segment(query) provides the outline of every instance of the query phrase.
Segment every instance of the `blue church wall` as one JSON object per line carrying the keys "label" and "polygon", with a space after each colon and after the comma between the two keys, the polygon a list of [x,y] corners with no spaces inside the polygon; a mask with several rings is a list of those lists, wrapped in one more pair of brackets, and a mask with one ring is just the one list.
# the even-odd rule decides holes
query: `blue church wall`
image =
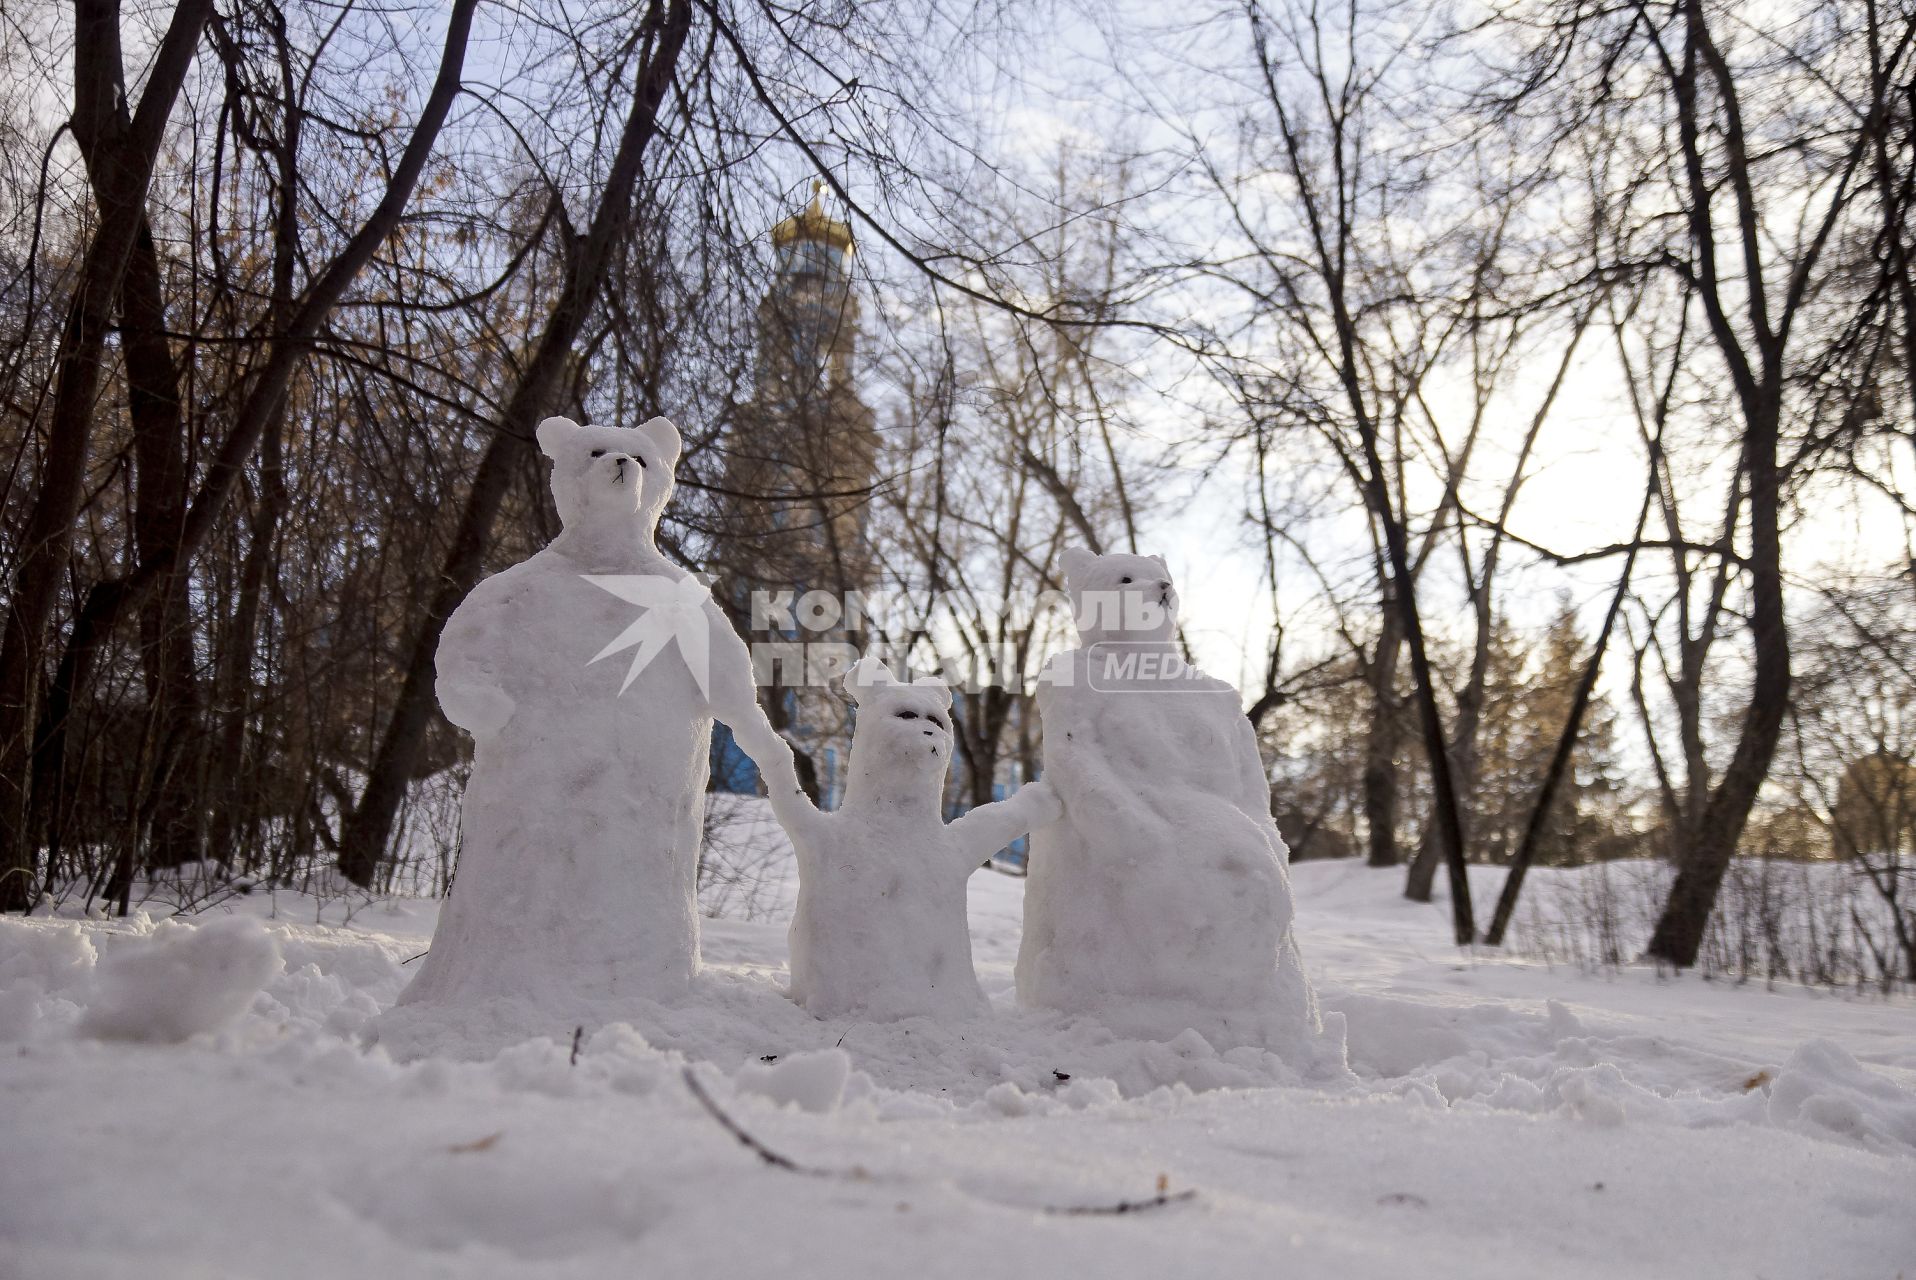
{"label": "blue church wall", "polygon": [[723,793],[743,795],[757,795],[759,790],[759,774],[756,765],[737,743],[730,728],[722,723],[714,723],[710,749],[711,789]]}

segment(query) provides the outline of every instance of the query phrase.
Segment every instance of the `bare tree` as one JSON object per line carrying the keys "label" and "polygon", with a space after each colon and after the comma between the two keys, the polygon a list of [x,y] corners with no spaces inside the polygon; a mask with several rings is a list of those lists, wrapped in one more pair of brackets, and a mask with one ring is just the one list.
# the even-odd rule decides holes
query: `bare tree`
{"label": "bare tree", "polygon": [[[1611,190],[1596,190],[1598,217],[1629,228],[1611,242],[1628,246],[1628,259],[1596,262],[1596,269],[1653,267],[1674,274],[1694,301],[1735,410],[1736,471],[1723,541],[1741,526],[1750,548],[1734,565],[1747,590],[1750,683],[1733,749],[1700,806],[1648,953],[1678,967],[1694,964],[1715,897],[1766,778],[1783,729],[1792,678],[1781,535],[1793,461],[1785,449],[1785,416],[1837,329],[1821,313],[1841,238],[1870,183],[1868,160],[1892,105],[1871,90],[1882,78],[1811,21],[1771,35],[1746,27],[1728,6],[1686,0],[1673,6],[1633,3],[1613,12],[1573,3],[1550,11],[1528,68],[1529,86],[1551,86],[1553,108],[1580,130],[1599,132],[1632,156],[1637,174]],[[1916,32],[1916,15],[1875,50],[1882,67],[1902,68]],[[1801,111],[1810,99],[1826,106],[1833,126],[1811,138],[1800,129]],[[1726,591],[1731,560],[1726,547],[1716,572]]]}
{"label": "bare tree", "polygon": [[[1252,2],[1244,8],[1253,55],[1255,126],[1274,140],[1269,156],[1250,172],[1228,173],[1199,151],[1199,161],[1227,209],[1242,254],[1210,263],[1203,272],[1244,293],[1271,330],[1261,337],[1292,356],[1288,365],[1262,352],[1254,381],[1267,413],[1313,426],[1362,504],[1383,613],[1375,649],[1363,658],[1376,709],[1365,772],[1373,862],[1395,863],[1395,684],[1399,649],[1409,652],[1412,698],[1433,790],[1433,818],[1449,875],[1454,931],[1460,945],[1473,940],[1462,814],[1417,593],[1418,569],[1435,548],[1436,531],[1455,515],[1457,486],[1477,436],[1472,430],[1452,448],[1436,437],[1447,483],[1421,548],[1413,548],[1401,458],[1426,378],[1451,339],[1466,327],[1467,312],[1440,292],[1438,305],[1419,306],[1432,295],[1412,282],[1411,263],[1437,243],[1399,244],[1396,229],[1413,203],[1417,172],[1433,163],[1427,147],[1408,144],[1394,152],[1373,142],[1389,113],[1387,68],[1419,39],[1396,21],[1399,10],[1353,3],[1326,10],[1275,13]],[[1282,184],[1283,202],[1273,207],[1262,194],[1273,178]]]}
{"label": "bare tree", "polygon": [[49,628],[80,504],[91,435],[90,420],[104,361],[105,342],[128,262],[139,236],[146,193],[169,118],[213,7],[211,0],[189,0],[177,8],[155,53],[137,109],[129,106],[118,0],[75,0],[71,130],[85,160],[99,221],[83,253],[80,275],[59,344],[46,450],[37,475],[36,496],[19,540],[0,650],[0,910],[24,910],[34,900],[35,841],[27,829],[31,807],[31,756]]}

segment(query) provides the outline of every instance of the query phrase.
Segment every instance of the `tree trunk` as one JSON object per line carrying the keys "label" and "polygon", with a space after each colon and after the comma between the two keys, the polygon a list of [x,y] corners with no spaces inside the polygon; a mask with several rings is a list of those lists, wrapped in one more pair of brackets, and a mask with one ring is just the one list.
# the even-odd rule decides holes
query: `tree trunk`
{"label": "tree trunk", "polygon": [[[1460,802],[1474,812],[1478,773],[1478,746],[1476,738],[1483,691],[1479,685],[1473,698],[1468,690],[1460,701],[1458,718],[1452,737],[1451,760]],[[1406,875],[1405,897],[1416,902],[1429,903],[1433,896],[1435,873],[1444,860],[1435,820],[1426,823]]]}
{"label": "tree trunk", "polygon": [[[198,730],[199,702],[184,574],[175,570],[159,584],[140,609],[139,646],[147,699],[134,782],[133,814],[103,894],[126,910],[134,875],[140,867],[175,867],[199,858],[201,828],[197,793],[176,779]],[[157,250],[148,219],[142,214],[121,285],[120,328],[134,457],[133,546],[137,559],[158,555],[179,535],[187,500],[184,420],[177,369],[166,335],[164,298]],[[72,665],[63,658],[35,749],[34,828],[47,834],[49,862],[57,858],[65,837],[66,731],[73,696]]]}
{"label": "tree trunk", "polygon": [[239,843],[255,830],[257,814],[246,813],[249,770],[247,738],[252,711],[253,674],[259,651],[259,621],[281,520],[289,499],[284,479],[282,422],[270,424],[260,446],[260,491],[249,526],[249,538],[240,569],[236,604],[223,646],[225,661],[218,674],[219,736],[215,749],[220,768],[213,786],[216,795],[209,846],[215,856],[226,862],[238,852]]}
{"label": "tree trunk", "polygon": [[[209,846],[223,862],[238,854],[241,837],[251,840],[258,818],[257,796],[264,790],[264,778],[253,778],[254,790],[249,797],[246,753],[262,601],[269,593],[269,578],[274,572],[279,527],[290,502],[284,467],[284,422],[287,402],[283,397],[261,433],[258,464],[259,488],[248,525],[249,537],[239,573],[237,599],[224,651],[229,657],[218,674],[221,712],[216,749],[221,768],[213,785],[216,797]],[[275,333],[289,329],[296,315],[295,274],[299,253],[298,166],[304,127],[299,85],[292,73],[288,36],[283,19],[273,26],[278,49],[284,112],[281,133],[273,149],[277,178],[273,270],[272,316]],[[300,830],[310,830],[302,808]],[[291,848],[305,848],[297,838]],[[242,813],[252,803],[253,813]]]}
{"label": "tree trunk", "polygon": [[[141,559],[154,557],[180,536],[187,504],[186,430],[176,365],[167,339],[160,267],[150,227],[143,217],[122,286],[121,329],[135,457],[134,544]],[[174,867],[200,858],[203,817],[198,791],[182,777],[200,774],[194,759],[201,753],[200,702],[185,572],[178,565],[158,583],[140,611],[140,651],[147,692],[147,719],[154,742],[152,758],[139,790],[151,799],[152,815],[143,862],[150,866]]]}
{"label": "tree trunk", "polygon": [[213,7],[211,0],[180,0],[156,52],[137,112],[129,117],[121,86],[125,83],[117,0],[75,0],[73,133],[86,162],[99,223],[82,259],[79,285],[59,340],[48,443],[21,538],[19,557],[0,641],[0,910],[27,910],[32,904],[40,833],[33,822],[34,749],[51,619],[67,569],[73,529],[83,492],[96,399],[103,375],[105,340],[144,206],[163,130]]}
{"label": "tree trunk", "polygon": [[1388,603],[1370,673],[1372,712],[1367,737],[1362,783],[1362,801],[1368,841],[1368,866],[1389,868],[1400,862],[1397,841],[1399,786],[1397,758],[1402,738],[1402,718],[1394,687],[1402,634]]}
{"label": "tree trunk", "polygon": [[[1378,450],[1376,432],[1367,415],[1359,413],[1359,429],[1367,470],[1367,501],[1383,528],[1391,575],[1391,593],[1410,652],[1414,690],[1426,756],[1432,782],[1432,804],[1450,880],[1454,939],[1459,946],[1469,946],[1476,938],[1465,856],[1464,836],[1457,793],[1418,610],[1405,533],[1393,507]],[[1355,362],[1347,341],[1345,355],[1346,376],[1354,379]],[[1351,398],[1353,405],[1361,403],[1353,386]]]}
{"label": "tree trunk", "polygon": [[[1748,486],[1750,552],[1747,560],[1753,669],[1750,694],[1732,758],[1702,808],[1690,847],[1679,851],[1678,872],[1647,950],[1649,957],[1684,968],[1695,964],[1718,891],[1767,775],[1783,727],[1791,685],[1790,659],[1780,560],[1780,503],[1784,472],[1778,461],[1787,340],[1810,268],[1826,240],[1819,234],[1795,265],[1779,322],[1771,324],[1748,147],[1732,70],[1715,44],[1701,0],[1683,5],[1684,47],[1681,65],[1665,64],[1678,113],[1678,131],[1688,187],[1685,214],[1698,265],[1699,299],[1732,381],[1744,426],[1740,472]],[[1752,361],[1719,289],[1716,228],[1710,201],[1725,188],[1734,196],[1743,267],[1738,292],[1756,358]],[[1700,139],[1716,127],[1699,119],[1698,103],[1708,97],[1720,104],[1727,183],[1707,172]],[[1698,85],[1701,71],[1713,82],[1707,95]],[[1833,228],[1836,205],[1832,205],[1823,230]],[[1725,521],[1725,538],[1734,533],[1733,521]]]}
{"label": "tree trunk", "polygon": [[1766,377],[1760,400],[1748,418],[1745,459],[1749,482],[1751,617],[1754,679],[1735,753],[1704,808],[1692,846],[1679,852],[1679,870],[1647,950],[1649,957],[1680,967],[1694,966],[1718,892],[1764,781],[1783,728],[1791,683],[1790,659],[1780,563],[1780,469],[1777,462],[1781,391],[1779,378]]}

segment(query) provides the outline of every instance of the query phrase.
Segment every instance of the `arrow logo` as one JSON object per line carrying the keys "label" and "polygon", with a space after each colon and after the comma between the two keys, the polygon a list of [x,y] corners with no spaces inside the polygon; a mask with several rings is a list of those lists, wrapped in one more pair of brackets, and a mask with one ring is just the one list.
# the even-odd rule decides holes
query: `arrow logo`
{"label": "arrow logo", "polygon": [[648,664],[675,641],[702,696],[709,696],[708,685],[710,641],[709,618],[704,609],[710,598],[708,588],[693,575],[678,579],[657,575],[581,575],[585,581],[623,600],[642,607],[645,612],[589,660],[588,666],[627,648],[637,647],[619,692],[623,694]]}

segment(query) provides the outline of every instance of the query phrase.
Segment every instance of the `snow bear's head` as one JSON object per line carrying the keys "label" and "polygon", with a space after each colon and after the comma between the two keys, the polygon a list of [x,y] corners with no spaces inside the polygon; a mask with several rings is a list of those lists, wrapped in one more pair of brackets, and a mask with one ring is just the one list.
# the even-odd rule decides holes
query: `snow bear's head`
{"label": "snow bear's head", "polygon": [[1142,641],[1168,641],[1175,638],[1178,615],[1178,597],[1163,557],[1122,554],[1097,555],[1075,547],[1062,552],[1061,561],[1082,644],[1088,645],[1103,640]]}
{"label": "snow bear's head", "polygon": [[551,487],[563,525],[569,529],[590,524],[638,524],[649,539],[674,487],[674,468],[681,449],[679,432],[671,421],[659,416],[634,429],[580,424],[560,416],[542,421],[536,434],[541,451],[553,461]]}
{"label": "snow bear's head", "polygon": [[887,666],[875,657],[865,657],[855,664],[845,677],[845,692],[857,708],[851,763],[853,771],[893,773],[902,770],[910,774],[935,773],[942,779],[952,752],[951,694],[944,681],[934,676],[922,676],[910,684],[897,681]]}

